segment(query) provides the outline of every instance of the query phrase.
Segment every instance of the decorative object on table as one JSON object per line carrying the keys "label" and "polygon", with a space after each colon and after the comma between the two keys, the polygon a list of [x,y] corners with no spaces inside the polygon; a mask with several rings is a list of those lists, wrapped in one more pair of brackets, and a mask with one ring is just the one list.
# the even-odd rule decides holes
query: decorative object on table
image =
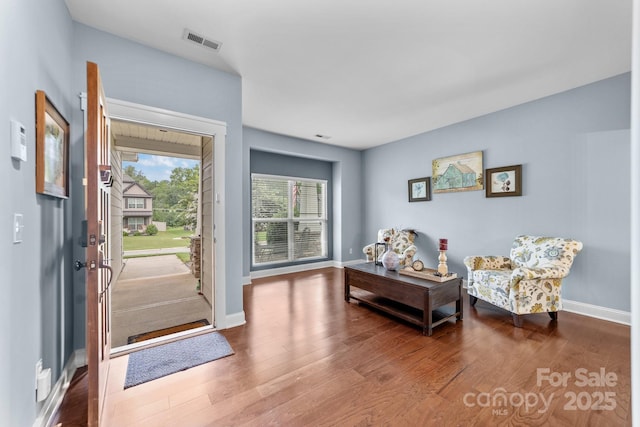
{"label": "decorative object on table", "polygon": [[483,190],[483,155],[482,151],[474,152],[436,159],[432,160],[432,170],[433,192],[438,193],[466,191]]}
{"label": "decorative object on table", "polygon": [[69,197],[69,124],[50,101],[44,91],[38,90],[36,94],[36,192],[65,199]]}
{"label": "decorative object on table", "polygon": [[400,264],[400,260],[398,255],[389,245],[387,250],[382,256],[381,260],[384,267],[388,270],[395,271]]}
{"label": "decorative object on table", "polygon": [[514,165],[510,166],[488,169],[485,172],[486,186],[485,184],[486,193],[486,197],[497,197],[522,196],[522,179],[521,177],[522,165]]}
{"label": "decorative object on table", "polygon": [[[399,256],[400,266],[412,265],[413,261],[413,255],[416,253],[417,249],[413,243],[418,234],[414,229],[408,229],[398,230],[393,227],[388,229],[378,229],[377,242],[384,242],[386,236],[389,245],[396,253]],[[371,243],[363,248],[363,252],[366,256],[367,262],[376,261],[380,262],[384,251],[380,251],[380,247],[375,243]]]}
{"label": "decorative object on table", "polygon": [[448,267],[446,263],[447,259],[446,254],[448,247],[448,240],[441,238],[439,241],[439,251],[440,253],[438,258],[439,262],[438,267],[438,273],[443,276],[448,276]]}
{"label": "decorative object on table", "polygon": [[420,260],[415,260],[411,266],[411,268],[415,271],[422,271],[424,268],[424,263]]}
{"label": "decorative object on table", "polygon": [[575,257],[582,249],[583,245],[580,241],[556,237],[547,237],[520,235],[514,240],[510,252],[510,257],[498,256],[468,256],[463,260],[468,270],[468,293],[472,307],[480,299],[511,312],[514,326],[522,327],[522,314],[549,312],[551,319],[556,320],[558,311],[562,310],[561,287],[563,278],[568,275]]}
{"label": "decorative object on table", "polygon": [[430,177],[425,177],[423,178],[412,179],[408,181],[408,186],[409,202],[427,201],[431,200],[431,182]]}
{"label": "decorative object on table", "polygon": [[378,265],[382,266],[382,262],[381,259],[382,255],[386,252],[387,248],[387,243],[383,242],[379,242],[374,244],[375,246],[375,252],[373,252],[377,255],[374,257],[375,264]]}
{"label": "decorative object on table", "polygon": [[444,276],[440,274],[437,270],[429,268],[425,268],[421,271],[416,271],[412,268],[405,268],[407,269],[398,270],[400,274],[414,277],[422,279],[442,283],[454,279],[458,277],[456,273],[449,273]]}

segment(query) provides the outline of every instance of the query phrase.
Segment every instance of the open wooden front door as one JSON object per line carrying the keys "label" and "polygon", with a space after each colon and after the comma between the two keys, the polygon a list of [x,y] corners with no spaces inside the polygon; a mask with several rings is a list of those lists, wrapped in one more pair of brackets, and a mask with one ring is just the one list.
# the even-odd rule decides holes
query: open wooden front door
{"label": "open wooden front door", "polygon": [[86,247],[86,347],[88,371],[88,426],[98,426],[101,419],[109,370],[110,342],[110,283],[113,273],[107,263],[110,258],[109,236],[110,232],[109,216],[111,175],[110,164],[110,144],[109,121],[106,109],[106,101],[100,78],[98,67],[95,63],[87,62],[87,120],[85,156],[86,185],[85,189]]}

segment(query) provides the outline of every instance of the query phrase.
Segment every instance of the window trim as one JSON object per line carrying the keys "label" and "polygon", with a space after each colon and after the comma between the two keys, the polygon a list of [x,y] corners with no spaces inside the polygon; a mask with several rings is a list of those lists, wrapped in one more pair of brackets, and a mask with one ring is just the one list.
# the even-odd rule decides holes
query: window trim
{"label": "window trim", "polygon": [[[316,260],[328,259],[328,247],[329,241],[328,232],[329,228],[328,207],[329,202],[328,197],[328,192],[329,180],[321,179],[257,173],[251,173],[250,181],[251,231],[251,263],[252,267],[262,267],[274,265],[291,265]],[[287,217],[283,218],[255,218],[253,214],[253,183],[255,178],[260,179],[266,179],[284,181],[288,182],[288,208]],[[255,226],[256,222],[287,223],[287,241],[288,255],[286,260],[282,260],[261,262],[256,262],[256,243]],[[293,217],[294,208],[291,195],[292,191],[292,185],[296,182],[302,182],[322,184],[323,188],[322,215],[316,218],[299,218]],[[300,258],[295,258],[295,241],[294,222],[302,223],[308,221],[321,222],[321,237],[320,241],[322,255]]]}
{"label": "window trim", "polygon": [[[146,225],[147,225],[144,217],[136,216],[128,216],[127,219],[127,229],[132,230],[131,225],[131,220],[135,220],[137,221],[133,221],[136,223],[135,226],[134,231],[136,230],[140,231],[145,229]],[[138,220],[142,220],[142,224],[138,224]]]}
{"label": "window trim", "polygon": [[[145,209],[146,207],[146,201],[144,197],[127,197],[126,200],[126,204],[127,208],[125,209]],[[134,200],[138,201],[138,200],[142,202],[142,206],[130,206],[130,202],[134,201]]]}

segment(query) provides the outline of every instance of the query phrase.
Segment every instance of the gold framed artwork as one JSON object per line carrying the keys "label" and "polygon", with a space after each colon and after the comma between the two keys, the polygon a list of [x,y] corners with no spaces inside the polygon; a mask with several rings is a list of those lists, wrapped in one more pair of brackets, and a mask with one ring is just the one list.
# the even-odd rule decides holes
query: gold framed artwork
{"label": "gold framed artwork", "polygon": [[47,97],[44,91],[38,90],[36,94],[36,193],[62,198],[69,198],[69,124]]}
{"label": "gold framed artwork", "polygon": [[432,162],[432,185],[434,193],[439,193],[482,190],[484,181],[483,176],[483,155],[482,151],[468,153],[435,159]]}
{"label": "gold framed artwork", "polygon": [[522,169],[522,165],[513,165],[509,166],[489,169],[486,170],[486,197],[497,197],[522,196],[522,180],[521,175]]}

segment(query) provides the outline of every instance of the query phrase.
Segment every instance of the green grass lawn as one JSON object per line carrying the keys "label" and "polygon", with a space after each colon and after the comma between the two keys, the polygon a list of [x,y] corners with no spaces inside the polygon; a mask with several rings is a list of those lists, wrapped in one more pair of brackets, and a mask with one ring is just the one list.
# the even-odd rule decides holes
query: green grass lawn
{"label": "green grass lawn", "polygon": [[140,235],[142,236],[127,236],[123,237],[123,247],[125,251],[133,250],[167,248],[180,247],[187,247],[190,245],[190,241],[189,237],[192,235],[192,231],[185,230],[181,227],[177,227],[175,228],[169,228],[164,232],[160,232],[156,235],[152,236]]}
{"label": "green grass lawn", "polygon": [[176,256],[184,263],[190,262],[190,253],[176,253]]}

